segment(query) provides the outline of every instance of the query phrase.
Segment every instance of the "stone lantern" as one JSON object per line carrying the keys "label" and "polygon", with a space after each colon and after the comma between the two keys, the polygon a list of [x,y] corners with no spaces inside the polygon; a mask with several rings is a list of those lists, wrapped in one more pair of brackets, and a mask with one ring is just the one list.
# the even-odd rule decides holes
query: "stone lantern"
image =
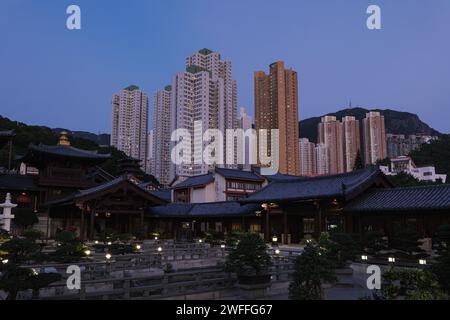
{"label": "stone lantern", "polygon": [[1,204],[0,203],[0,208],[4,209],[2,214],[0,214],[0,222],[1,228],[9,232],[11,231],[11,220],[14,219],[14,215],[11,214],[11,209],[17,207],[17,204],[13,204],[11,201],[11,194],[7,193],[5,202]]}

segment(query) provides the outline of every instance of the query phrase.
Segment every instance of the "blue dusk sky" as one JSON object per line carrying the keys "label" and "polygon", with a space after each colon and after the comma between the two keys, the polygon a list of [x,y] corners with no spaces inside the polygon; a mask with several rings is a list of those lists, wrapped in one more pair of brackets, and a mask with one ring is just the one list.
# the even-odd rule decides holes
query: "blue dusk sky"
{"label": "blue dusk sky", "polygon": [[[437,130],[450,133],[450,0],[440,0],[237,0],[0,0],[0,115],[27,123],[95,132],[110,132],[111,114],[111,94],[131,84],[137,84],[152,97],[154,92],[170,83],[172,75],[184,69],[185,56],[205,47],[221,53],[223,58],[233,61],[233,74],[238,83],[238,103],[253,116],[253,71],[266,70],[271,62],[282,60],[299,73],[299,115],[301,119],[320,115],[346,107],[351,99],[353,104],[369,108],[388,108],[415,113]],[[66,27],[66,8],[71,4],[80,5],[82,12],[82,31],[69,31]],[[371,4],[380,5],[382,12],[382,30],[372,31],[366,28],[366,9]]]}

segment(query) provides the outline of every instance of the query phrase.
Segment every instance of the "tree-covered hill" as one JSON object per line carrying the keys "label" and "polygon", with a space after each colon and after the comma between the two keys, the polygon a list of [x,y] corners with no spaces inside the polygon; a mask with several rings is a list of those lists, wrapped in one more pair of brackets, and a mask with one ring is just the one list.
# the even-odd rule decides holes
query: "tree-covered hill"
{"label": "tree-covered hill", "polygon": [[[14,130],[15,134],[13,148],[13,158],[24,155],[29,145],[32,144],[39,145],[37,144],[55,145],[58,143],[60,135],[59,134],[62,129],[53,129],[43,126],[30,126],[20,122],[10,120],[10,119],[0,116],[0,131]],[[110,146],[102,146],[92,140],[78,137],[71,134],[73,132],[68,130],[69,134],[69,139],[73,147],[88,150],[95,150],[103,154],[111,154],[111,158],[100,166],[113,176],[118,176],[121,171],[119,164],[122,159],[128,158],[124,153]],[[8,159],[8,150],[5,146],[0,152],[0,167],[7,167]],[[153,176],[146,174],[142,172],[139,178],[146,182],[151,182],[159,184]]]}
{"label": "tree-covered hill", "polygon": [[[385,120],[386,132],[394,134],[403,134],[407,135],[414,134],[421,134],[434,136],[438,136],[442,133],[439,132],[420,120],[420,118],[415,114],[405,112],[401,112],[387,109],[383,110],[376,109],[374,110],[370,110],[362,108],[349,108],[327,115],[336,116],[339,121],[346,116],[354,116],[357,120],[361,120],[365,118],[367,112],[372,111],[378,111],[385,116]],[[309,138],[310,141],[317,142],[317,127],[322,117],[316,117],[299,121],[299,133],[301,138]]]}
{"label": "tree-covered hill", "polygon": [[435,165],[437,173],[443,174],[447,174],[449,180],[450,178],[450,135],[443,135],[436,141],[432,141],[431,143],[422,145],[421,150],[412,151],[411,156],[417,166]]}

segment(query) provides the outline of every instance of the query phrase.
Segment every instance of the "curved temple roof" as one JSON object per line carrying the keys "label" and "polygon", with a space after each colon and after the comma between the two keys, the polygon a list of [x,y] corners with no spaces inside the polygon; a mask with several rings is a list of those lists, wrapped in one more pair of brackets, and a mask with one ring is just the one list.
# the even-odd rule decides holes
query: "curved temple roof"
{"label": "curved temple roof", "polygon": [[345,208],[345,212],[358,212],[362,211],[366,212],[393,211],[433,210],[450,209],[450,185],[432,185],[427,186],[400,188],[384,189],[376,189],[370,190],[365,194],[357,198],[348,204]]}
{"label": "curved temple roof", "polygon": [[372,185],[381,177],[386,185],[391,185],[377,167],[370,167],[365,169],[338,175],[309,178],[299,177],[298,179],[278,180],[273,181],[266,187],[248,196],[248,197],[239,201],[242,203],[281,202],[288,201],[293,201],[310,200],[335,197],[342,197],[348,200],[359,194]]}

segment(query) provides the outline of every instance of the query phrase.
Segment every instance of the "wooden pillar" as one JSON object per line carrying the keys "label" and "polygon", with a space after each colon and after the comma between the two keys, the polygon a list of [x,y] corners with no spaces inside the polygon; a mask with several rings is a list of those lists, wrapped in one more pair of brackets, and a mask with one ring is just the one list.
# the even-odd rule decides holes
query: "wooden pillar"
{"label": "wooden pillar", "polygon": [[284,244],[288,244],[288,232],[289,234],[288,227],[288,220],[287,213],[284,209],[283,212],[283,228],[284,240]]}
{"label": "wooden pillar", "polygon": [[49,205],[47,209],[47,218],[46,235],[46,236],[47,241],[50,237],[50,218],[51,206]]}
{"label": "wooden pillar", "polygon": [[132,226],[133,218],[132,220],[132,216],[130,213],[128,216],[128,228],[127,232],[130,233],[132,233],[133,229]]}
{"label": "wooden pillar", "polygon": [[270,222],[269,218],[270,212],[270,208],[268,208],[266,212],[265,229],[265,239],[266,241],[270,241]]}
{"label": "wooden pillar", "polygon": [[144,212],[143,210],[140,214],[140,223],[141,227],[144,227]]}
{"label": "wooden pillar", "polygon": [[318,204],[318,224],[317,222],[318,230],[318,235],[317,235],[319,238],[322,232],[322,206],[320,202]]}
{"label": "wooden pillar", "polygon": [[85,213],[86,209],[84,205],[83,206],[81,212],[80,232],[80,238],[83,242],[85,239]]}
{"label": "wooden pillar", "polygon": [[90,239],[92,240],[94,236],[94,227],[95,211],[93,210],[91,210],[90,219],[89,236]]}

